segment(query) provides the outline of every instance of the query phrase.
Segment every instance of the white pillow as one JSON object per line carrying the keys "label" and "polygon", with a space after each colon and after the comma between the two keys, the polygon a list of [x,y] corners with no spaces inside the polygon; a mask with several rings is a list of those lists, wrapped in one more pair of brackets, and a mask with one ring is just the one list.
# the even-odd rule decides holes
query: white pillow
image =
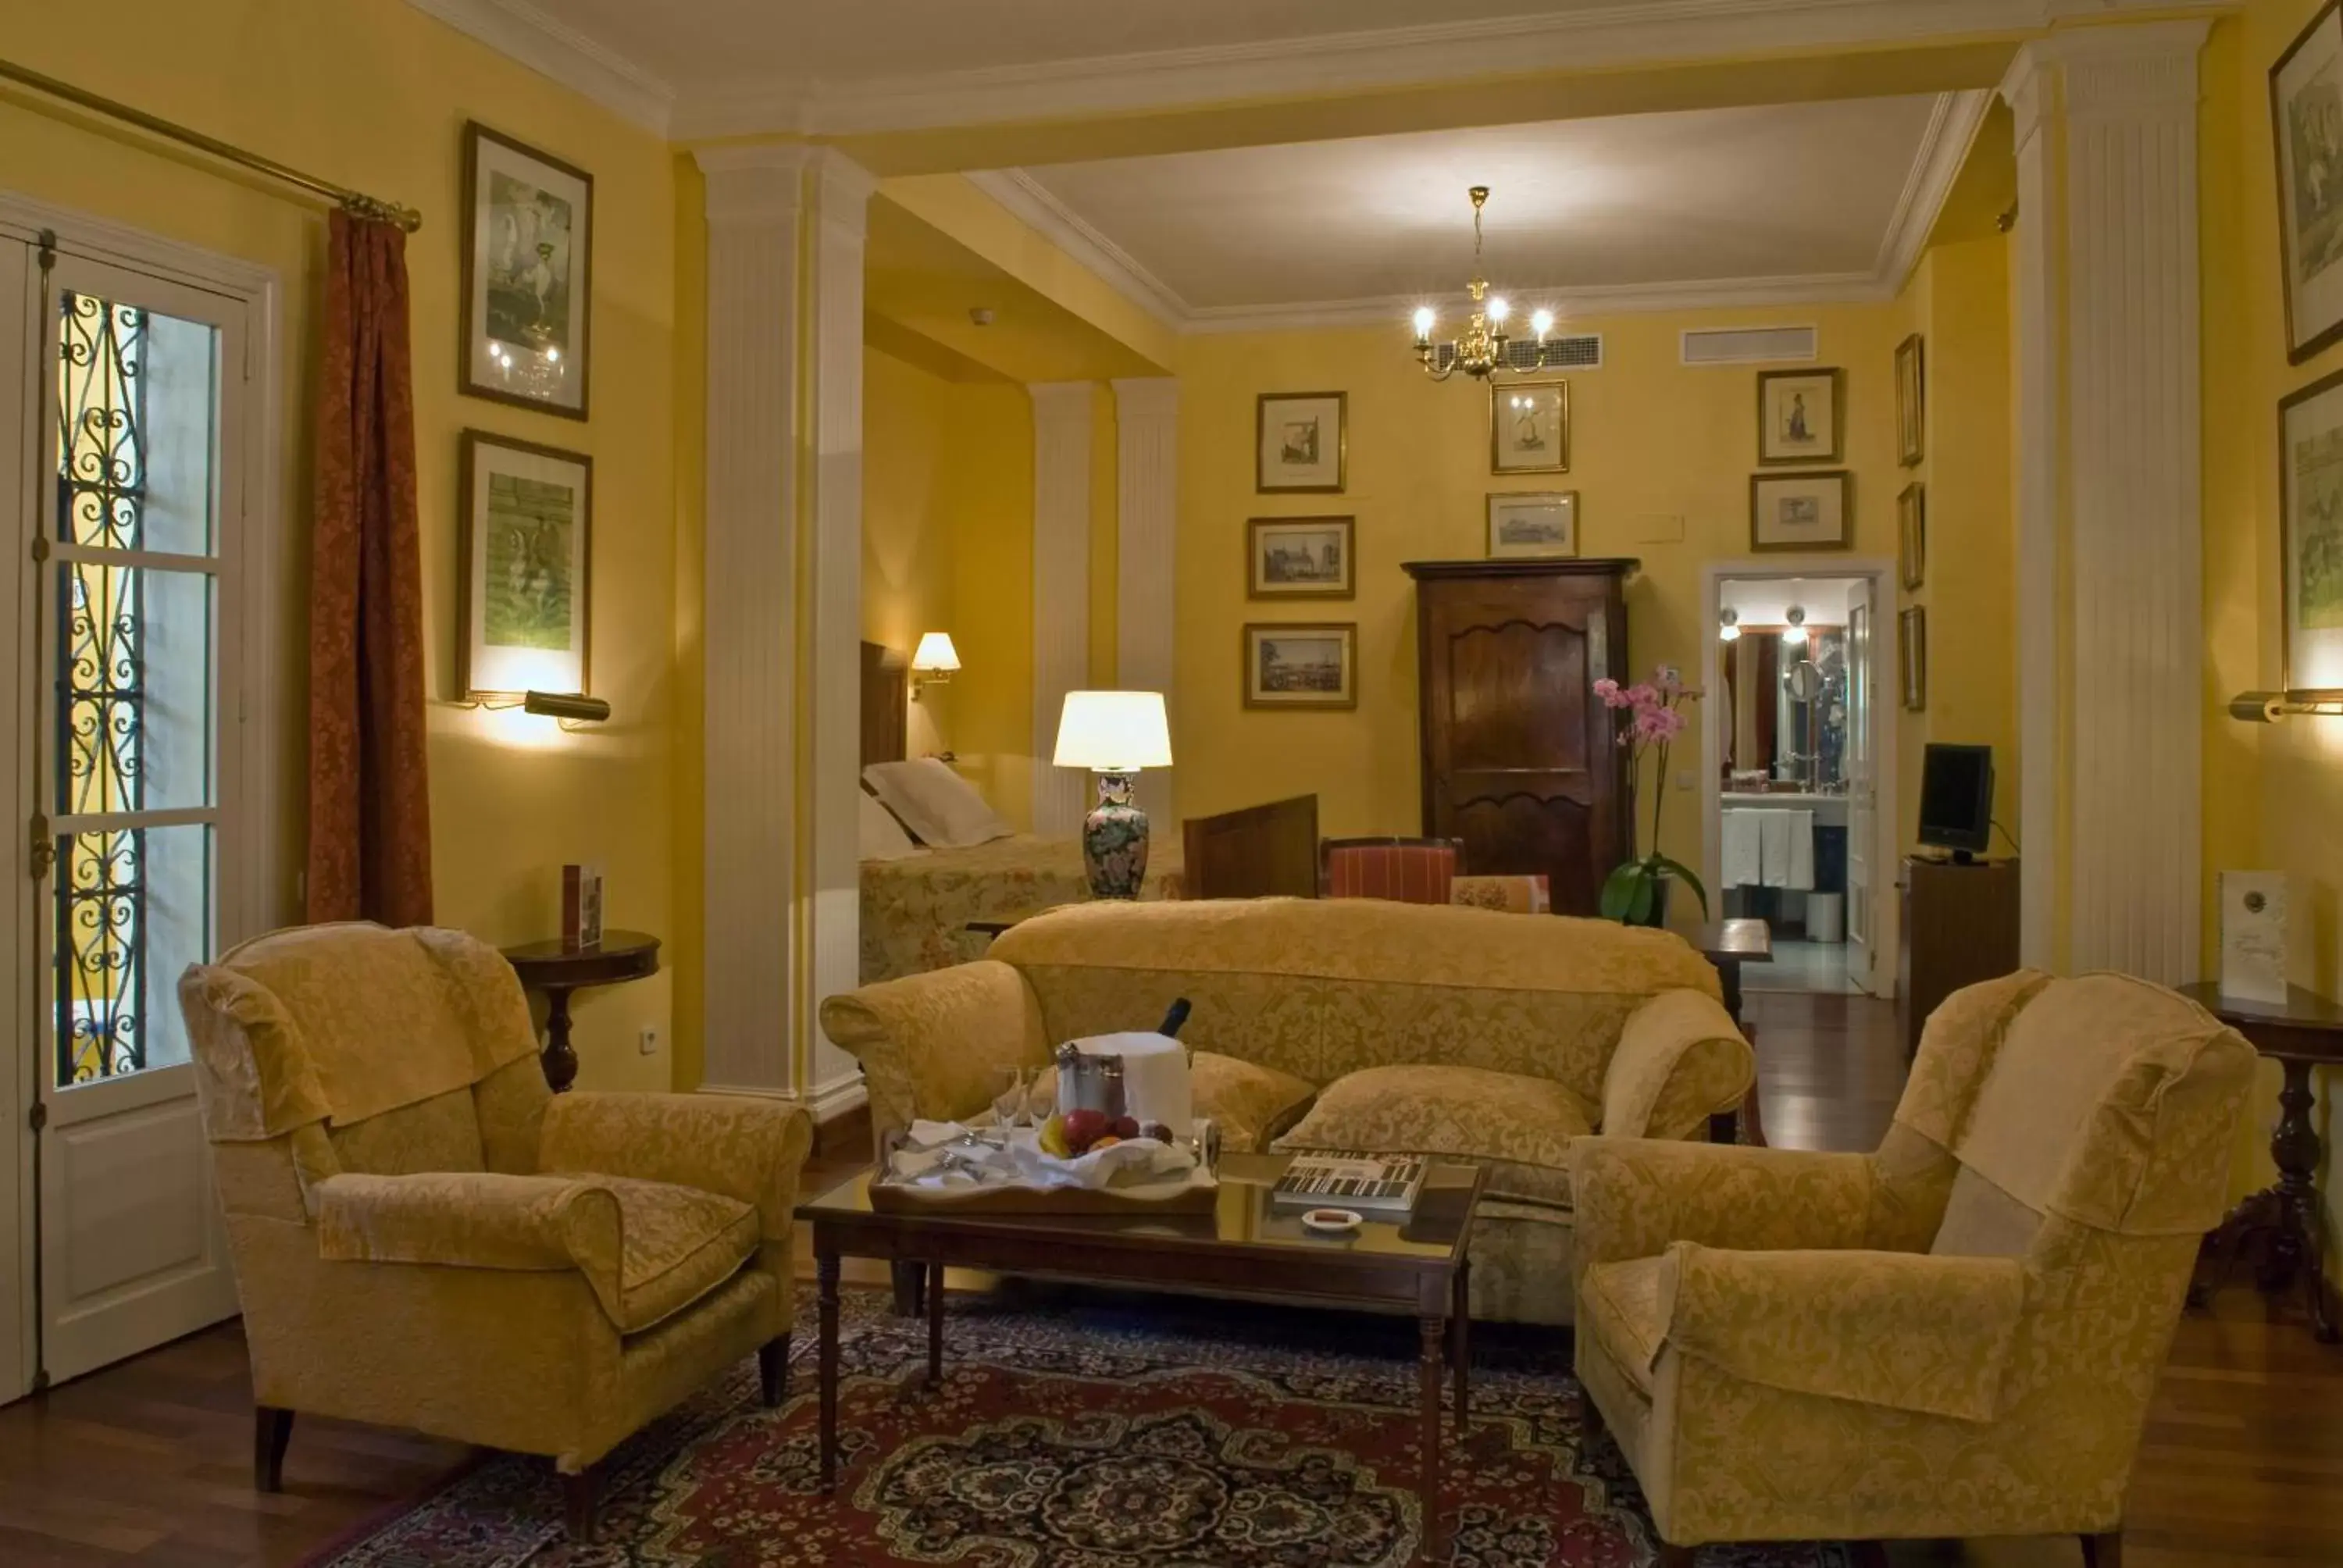
{"label": "white pillow", "polygon": [[859,843],[858,858],[862,860],[890,861],[921,853],[890,810],[873,794],[860,793]]}
{"label": "white pillow", "polygon": [[863,770],[863,777],[876,795],[920,843],[938,848],[968,848],[1010,835],[1014,830],[992,811],[980,794],[937,758],[923,758],[906,761],[872,764]]}

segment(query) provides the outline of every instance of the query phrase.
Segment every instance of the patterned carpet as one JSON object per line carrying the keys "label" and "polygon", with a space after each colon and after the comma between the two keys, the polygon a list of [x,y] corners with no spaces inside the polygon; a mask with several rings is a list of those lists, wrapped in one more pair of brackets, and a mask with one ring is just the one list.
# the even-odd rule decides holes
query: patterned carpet
{"label": "patterned carpet", "polygon": [[[800,1302],[798,1360],[784,1408],[761,1409],[750,1362],[621,1448],[604,1468],[599,1541],[579,1549],[562,1532],[559,1492],[546,1461],[497,1454],[321,1564],[337,1568],[861,1568],[874,1564],[953,1563],[987,1568],[1405,1568],[1418,1536],[1415,1332],[1413,1322],[1242,1306],[1021,1293],[950,1300],[944,1388],[924,1389],[924,1324],[888,1315],[882,1295],[853,1292],[842,1312],[841,1481],[832,1500],[818,1492],[811,1300]],[[1652,1559],[1650,1525],[1624,1460],[1606,1439],[1582,1454],[1583,1412],[1562,1335],[1476,1328],[1471,1432],[1444,1444],[1447,1528],[1459,1568],[1633,1568]],[[1852,1568],[1845,1547],[1812,1545],[1704,1550],[1701,1568]]]}

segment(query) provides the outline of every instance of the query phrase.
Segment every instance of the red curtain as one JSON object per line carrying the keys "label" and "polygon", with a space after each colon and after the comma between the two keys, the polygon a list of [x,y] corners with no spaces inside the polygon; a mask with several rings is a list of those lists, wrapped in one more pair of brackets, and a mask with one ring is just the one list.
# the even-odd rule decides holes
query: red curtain
{"label": "red curtain", "polygon": [[430,923],[432,911],[421,591],[405,236],[394,224],[332,214],[316,428],[310,637],[309,822],[306,914],[310,921],[368,919],[397,926]]}

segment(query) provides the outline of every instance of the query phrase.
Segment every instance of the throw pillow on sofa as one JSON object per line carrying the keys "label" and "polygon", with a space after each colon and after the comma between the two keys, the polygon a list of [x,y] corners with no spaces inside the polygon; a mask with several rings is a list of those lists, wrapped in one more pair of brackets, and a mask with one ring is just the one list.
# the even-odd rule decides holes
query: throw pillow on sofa
{"label": "throw pillow on sofa", "polygon": [[1309,1114],[1272,1143],[1279,1151],[1309,1149],[1439,1156],[1479,1161],[1487,1168],[1486,1193],[1493,1198],[1566,1209],[1572,1205],[1568,1150],[1572,1140],[1593,1133],[1593,1117],[1576,1095],[1551,1080],[1460,1066],[1403,1065],[1366,1069],[1348,1074],[1322,1091]]}

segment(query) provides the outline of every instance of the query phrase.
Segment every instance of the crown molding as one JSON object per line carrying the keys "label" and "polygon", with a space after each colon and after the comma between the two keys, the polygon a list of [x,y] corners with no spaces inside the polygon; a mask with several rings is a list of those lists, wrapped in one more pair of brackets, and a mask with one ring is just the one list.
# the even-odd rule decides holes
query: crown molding
{"label": "crown molding", "polygon": [[1993,90],[1978,89],[1939,95],[1883,240],[1876,266],[1877,277],[1894,292],[1900,289],[1918,263],[1931,232],[1967,157],[1973,140],[1996,95]]}
{"label": "crown molding", "polygon": [[1065,205],[1022,169],[971,172],[964,176],[1010,213],[1041,234],[1112,288],[1166,326],[1180,330],[1192,313],[1185,301],[1130,255]]}
{"label": "crown molding", "polygon": [[567,25],[525,0],[407,0],[408,5],[663,138],[668,137],[678,95],[672,85],[616,51]]}
{"label": "crown molding", "polygon": [[[1519,290],[1556,313],[1552,337],[1571,335],[1577,318],[1663,310],[1882,302],[1896,293],[1872,272],[1848,272],[1585,286],[1555,290]],[[1192,335],[1376,327],[1405,327],[1413,308],[1429,303],[1446,315],[1470,310],[1470,297],[1460,293],[1450,296],[1407,295],[1295,304],[1201,307],[1192,310],[1181,329]]]}

